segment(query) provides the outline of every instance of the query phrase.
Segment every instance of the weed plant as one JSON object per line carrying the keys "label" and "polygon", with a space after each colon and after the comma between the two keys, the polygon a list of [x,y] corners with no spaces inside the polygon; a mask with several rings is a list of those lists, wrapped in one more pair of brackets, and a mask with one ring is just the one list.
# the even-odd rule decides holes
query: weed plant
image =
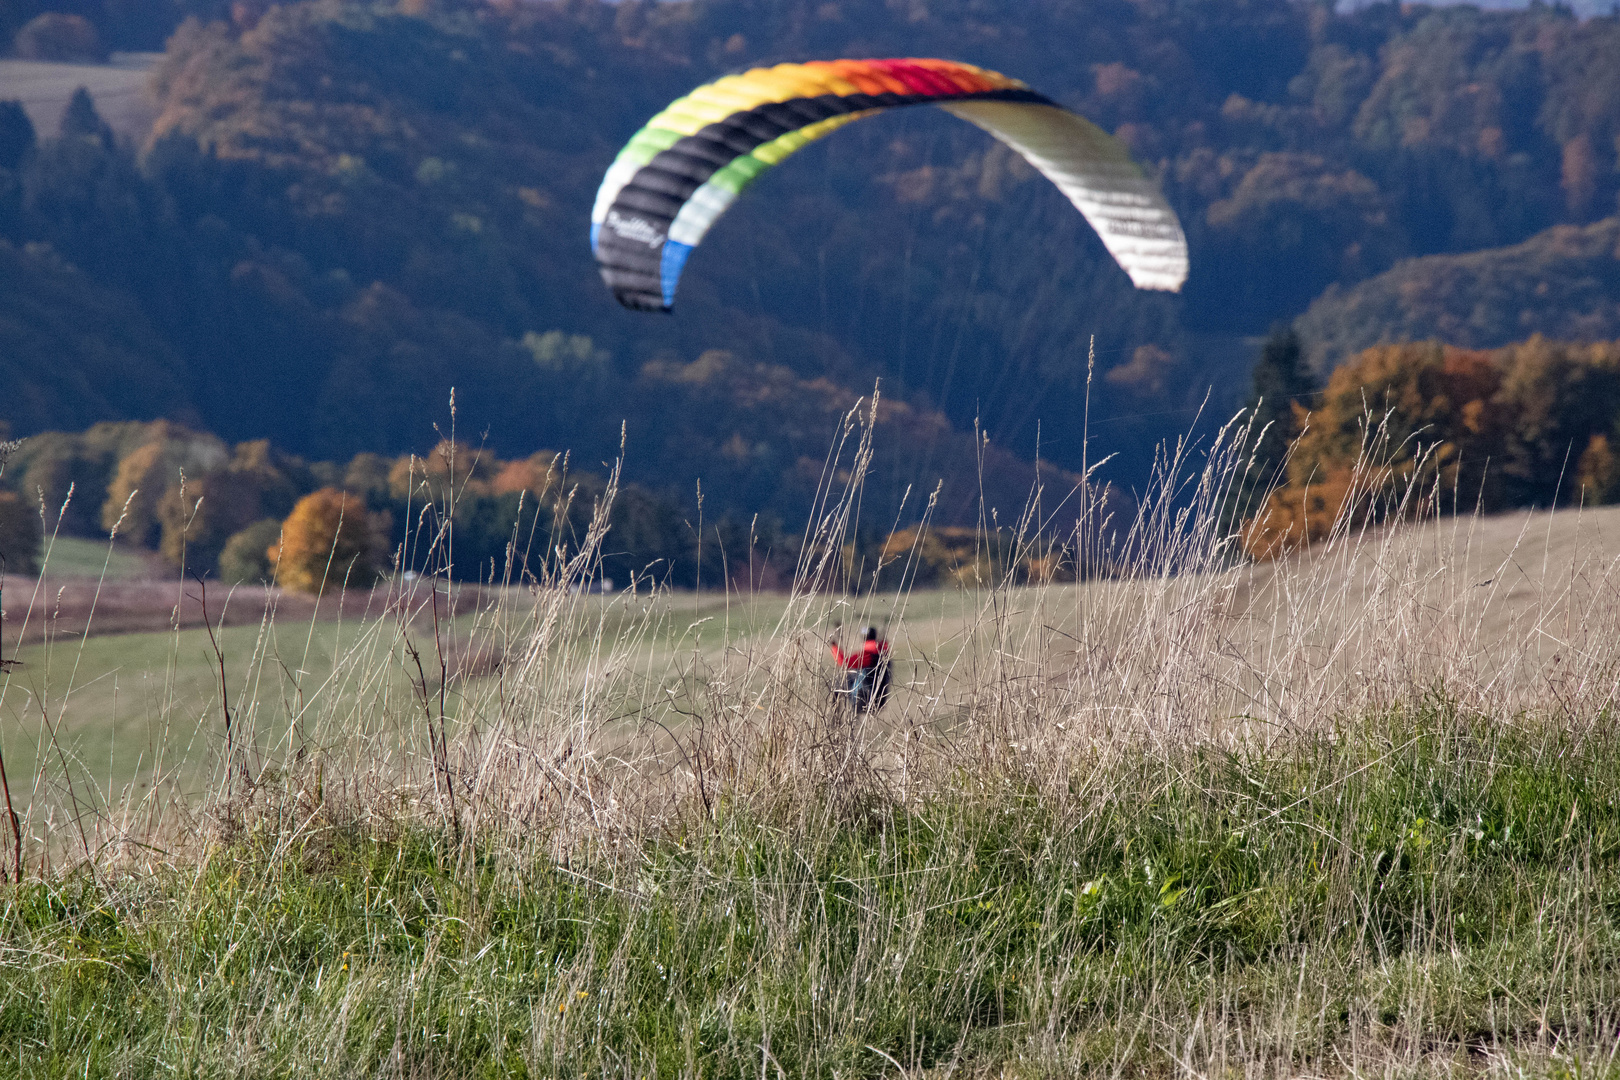
{"label": "weed plant", "polygon": [[[1033,549],[1053,496],[1082,500],[1085,522],[1065,547],[1077,584],[987,581],[934,636],[913,635],[905,561],[854,581],[842,557],[870,457],[870,414],[851,416],[827,463],[825,495],[801,547],[794,586],[764,633],[678,627],[680,605],[656,584],[610,602],[588,595],[607,512],[537,579],[497,583],[476,615],[453,624],[443,580],[399,581],[324,686],[268,704],[222,685],[208,791],[161,785],[145,797],[28,804],[24,877],[0,901],[0,1067],[28,1076],[546,1076],[1589,1075],[1620,1069],[1620,739],[1614,721],[1620,598],[1597,523],[1576,519],[1572,545],[1535,544],[1527,516],[1499,556],[1500,522],[1434,518],[1435,486],[1391,487],[1378,431],[1368,432],[1364,481],[1324,542],[1277,565],[1245,564],[1221,525],[1246,464],[1241,428],[1196,460],[1176,450],[1129,518],[1106,491],[1036,492],[1016,535]],[[863,618],[886,594],[904,667],[886,714],[856,717],[831,693],[823,641],[833,622]],[[443,507],[424,507],[409,542],[451,549]],[[87,782],[64,753],[52,791]]]}

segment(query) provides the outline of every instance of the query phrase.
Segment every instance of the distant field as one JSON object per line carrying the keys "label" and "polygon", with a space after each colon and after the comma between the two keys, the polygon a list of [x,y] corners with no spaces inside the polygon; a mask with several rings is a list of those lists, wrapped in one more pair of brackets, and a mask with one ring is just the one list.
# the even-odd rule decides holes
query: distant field
{"label": "distant field", "polygon": [[44,562],[51,576],[60,579],[102,579],[116,581],[146,579],[163,576],[163,564],[153,553],[113,541],[105,541],[76,537],[60,536],[49,542]]}
{"label": "distant field", "polygon": [[[104,791],[116,796],[150,779],[155,768],[188,770],[210,761],[224,739],[217,661],[205,629],[70,637],[5,651],[19,665],[0,686],[0,746],[13,777],[34,775],[43,752],[47,772],[57,771],[57,745]],[[227,690],[232,710],[272,755],[296,744],[301,728],[355,731],[363,721],[343,719],[399,695],[410,700],[410,674],[396,621],[376,618],[312,619],[309,601],[294,595],[272,620],[224,627],[216,636],[226,659]],[[655,674],[695,658],[719,664],[729,651],[772,635],[786,600],[775,593],[742,598],[674,593],[651,610],[628,597],[580,597],[587,619],[600,619],[608,638],[652,625],[635,657],[638,669]],[[972,601],[960,593],[925,593],[911,599],[916,618],[905,634],[923,630],[932,649],[942,616],[954,626]],[[451,658],[454,704],[464,680],[454,678],[479,617],[466,614],[446,622],[443,638]],[[430,616],[419,612],[410,632],[431,670],[436,662]],[[891,598],[851,607],[842,620],[873,619],[887,626],[893,602]],[[414,706],[388,710],[414,723]],[[589,641],[578,641],[573,648],[589,650]],[[47,702],[48,726],[39,710]]]}
{"label": "distant field", "polygon": [[[1220,591],[1222,648],[1245,653],[1235,671],[1264,666],[1268,654],[1286,648],[1317,658],[1288,690],[1303,702],[1352,698],[1366,673],[1355,669],[1369,632],[1411,634],[1413,665],[1431,650],[1464,646],[1479,656],[1512,655],[1514,665],[1541,664],[1607,628],[1584,603],[1620,556],[1620,508],[1451,520],[1410,531],[1394,567],[1387,552],[1338,567],[1309,556],[1232,574]],[[57,771],[58,745],[109,793],[149,779],[161,756],[167,768],[205,764],[223,741],[217,661],[192,605],[189,630],[71,637],[16,649],[10,628],[6,653],[21,662],[0,691],[0,735],[12,777],[32,776],[44,750],[47,772]],[[1109,665],[1150,653],[1164,642],[1134,642],[1130,613],[1174,601],[1175,592],[1202,587],[1186,579],[1013,588],[988,605],[986,593],[950,590],[817,600],[811,618],[817,637],[875,622],[892,637],[897,664],[892,716],[911,716],[979,679],[980,645],[994,635],[1012,652],[1041,652],[1055,665],[1042,678],[1059,679],[1089,666],[1078,640],[1109,643]],[[301,596],[282,597],[276,619],[264,622],[264,590],[243,590],[233,602],[233,623],[219,632],[232,710],[271,758],[296,744],[299,731],[357,731],[365,715],[415,719],[410,672],[396,618],[366,617],[364,603],[321,614]],[[726,679],[728,670],[748,667],[775,639],[787,605],[785,596],[670,593],[652,605],[630,596],[572,598],[571,619],[600,631],[569,642],[581,680],[594,662],[645,680]],[[527,592],[467,594],[443,629],[452,675],[451,704],[464,693],[484,710],[492,660],[467,657],[484,610],[501,603],[519,626],[530,602]],[[1434,594],[1431,624],[1377,627],[1380,582],[1393,572]],[[57,571],[98,572],[104,546],[76,540],[58,548]],[[431,621],[423,607],[409,633],[434,668]],[[138,574],[141,556],[115,552],[118,573]],[[137,587],[172,605],[178,583]]]}
{"label": "distant field", "polygon": [[108,64],[57,63],[10,59],[0,60],[0,99],[19,99],[40,137],[53,137],[58,133],[60,119],[73,93],[81,86],[88,89],[100,114],[118,134],[137,142],[145,138],[157,116],[157,108],[146,89],[151,70],[163,55],[156,53],[115,53]]}

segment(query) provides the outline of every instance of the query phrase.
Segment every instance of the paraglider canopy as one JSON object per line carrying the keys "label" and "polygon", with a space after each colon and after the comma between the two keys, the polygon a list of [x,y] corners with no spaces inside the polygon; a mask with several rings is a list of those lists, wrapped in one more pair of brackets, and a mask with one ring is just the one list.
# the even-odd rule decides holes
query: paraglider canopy
{"label": "paraglider canopy", "polygon": [[657,114],[623,148],[603,179],[592,214],[591,240],[605,282],[625,307],[670,311],[685,260],[722,213],[764,171],[807,144],[856,119],[897,107],[932,103],[980,127],[1022,155],[1063,192],[1098,233],[1109,252],[1138,288],[1178,291],[1188,273],[1186,241],[1174,211],[1117,139],[1014,79],[971,65],[935,59],[817,61],[758,68],[701,86]]}

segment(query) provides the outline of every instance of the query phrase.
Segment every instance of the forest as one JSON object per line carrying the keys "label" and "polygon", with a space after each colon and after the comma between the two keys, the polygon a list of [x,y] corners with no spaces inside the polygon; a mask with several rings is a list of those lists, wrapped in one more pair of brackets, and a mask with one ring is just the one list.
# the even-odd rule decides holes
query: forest
{"label": "forest", "polygon": [[[1294,319],[1316,379],[1373,343],[1430,339],[1490,349],[1539,333],[1578,341],[1620,337],[1616,236],[1620,21],[1542,5],[1514,13],[1374,3],[1351,12],[1283,0],[1071,4],[1063,0],[558,2],[101,3],[57,6],[90,22],[105,49],[165,48],[153,85],[161,117],[139,145],[116,136],[81,95],[55,131],[35,131],[16,107],[0,111],[0,416],[17,436],[114,420],[169,419],[233,443],[262,439],[312,460],[429,451],[454,387],[461,419],[509,454],[565,449],[597,471],[625,445],[627,477],[694,510],[698,478],[710,511],[803,521],[810,489],[796,478],[824,454],[839,413],[879,385],[899,453],[885,458],[872,499],[891,513],[947,473],[964,492],[940,520],[970,525],[977,431],[1008,465],[1008,507],[1027,495],[1036,459],[1070,472],[1105,458],[1104,476],[1129,488],[1143,484],[1159,442],[1225,419],[1247,396],[1261,334]],[[694,256],[674,318],[640,316],[615,308],[591,266],[584,225],[597,180],[620,143],[663,103],[713,74],[792,56],[951,55],[1014,74],[1118,134],[1159,179],[1188,230],[1194,272],[1181,296],[1135,292],[1056,190],[979,132],[928,109],[855,125],[764,178]],[[0,3],[0,37],[36,23],[40,4]]]}
{"label": "forest", "polygon": [[1495,350],[1472,350],[1430,342],[1370,347],[1334,371],[1324,388],[1312,386],[1296,337],[1270,341],[1257,368],[1257,380],[1280,392],[1263,411],[1274,427],[1261,442],[1260,464],[1238,517],[1248,520],[1241,537],[1249,554],[1262,559],[1326,538],[1336,528],[1409,516],[1419,504],[1452,512],[1495,514],[1514,507],[1558,508],[1596,506],[1620,501],[1620,343],[1570,344],[1537,337]]}

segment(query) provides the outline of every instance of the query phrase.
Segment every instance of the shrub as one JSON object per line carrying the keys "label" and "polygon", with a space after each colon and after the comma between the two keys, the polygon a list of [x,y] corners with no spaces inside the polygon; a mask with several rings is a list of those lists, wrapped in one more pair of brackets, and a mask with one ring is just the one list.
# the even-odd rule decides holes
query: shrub
{"label": "shrub", "polygon": [[4,560],[1,569],[8,573],[31,574],[36,573],[40,542],[39,519],[34,511],[21,496],[13,492],[0,491],[0,560]]}
{"label": "shrub", "polygon": [[267,518],[254,523],[231,536],[227,541],[219,557],[217,573],[220,580],[229,585],[270,582],[275,576],[275,566],[268,553],[281,541],[282,525],[277,519]]}
{"label": "shrub", "polygon": [[385,547],[382,524],[378,517],[368,513],[363,500],[333,488],[324,488],[302,498],[282,526],[280,542],[267,550],[267,558],[276,565],[279,582],[285,587],[320,594],[336,585],[366,588],[375,583],[384,569]]}

